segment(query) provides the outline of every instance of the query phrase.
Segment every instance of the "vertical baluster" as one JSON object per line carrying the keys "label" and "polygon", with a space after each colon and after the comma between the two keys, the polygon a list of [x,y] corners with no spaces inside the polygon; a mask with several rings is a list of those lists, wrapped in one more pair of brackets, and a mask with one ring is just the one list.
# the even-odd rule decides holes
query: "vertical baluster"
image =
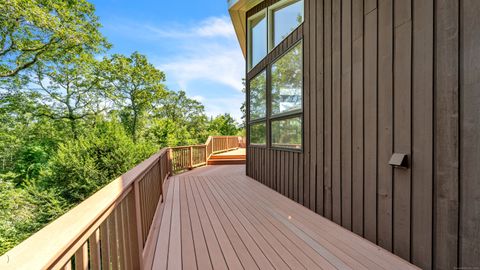
{"label": "vertical baluster", "polygon": [[115,217],[115,221],[117,226],[117,230],[118,248],[119,265],[119,269],[124,269],[126,268],[125,259],[125,252],[124,233],[122,215],[121,208],[121,204],[120,204],[115,211],[116,213]]}
{"label": "vertical baluster", "polygon": [[[130,219],[131,224],[132,234],[134,238],[132,242],[133,262],[134,269],[142,269],[143,267],[142,260],[143,262],[143,239],[141,219],[140,198],[140,193],[139,188],[138,181],[135,181],[134,186],[134,192],[132,193],[133,199],[130,200],[129,210],[131,210]],[[138,265],[138,268],[134,267]]]}
{"label": "vertical baluster", "polygon": [[117,234],[115,218],[116,211],[113,211],[113,212],[108,219],[109,233],[110,257],[111,265],[113,270],[119,269],[118,266],[118,249]]}
{"label": "vertical baluster", "polygon": [[82,246],[75,254],[75,269],[78,270],[87,270],[88,268],[88,242],[85,242]]}
{"label": "vertical baluster", "polygon": [[89,239],[90,249],[90,265],[92,270],[100,270],[101,265],[100,244],[100,231],[97,229],[92,235]]}
{"label": "vertical baluster", "polygon": [[108,224],[107,220],[105,220],[100,227],[101,251],[102,270],[103,269],[109,269],[110,261],[109,239]]}
{"label": "vertical baluster", "polygon": [[65,270],[72,270],[72,263],[70,259],[65,265],[63,268]]}

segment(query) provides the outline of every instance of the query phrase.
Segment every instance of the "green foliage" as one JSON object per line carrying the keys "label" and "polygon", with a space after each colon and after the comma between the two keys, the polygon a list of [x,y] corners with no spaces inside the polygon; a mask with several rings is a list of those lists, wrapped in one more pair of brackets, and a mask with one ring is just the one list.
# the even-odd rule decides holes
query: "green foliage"
{"label": "green foliage", "polygon": [[16,76],[20,71],[30,68],[37,62],[47,62],[69,54],[77,54],[83,51],[92,52],[98,52],[104,47],[109,46],[99,30],[100,25],[94,11],[94,6],[85,0],[4,0],[0,7],[0,78]]}
{"label": "green foliage", "polygon": [[30,81],[37,87],[25,90],[35,93],[40,96],[37,99],[41,106],[37,109],[37,114],[44,116],[57,121],[66,121],[69,125],[72,136],[77,139],[82,120],[92,117],[106,110],[105,105],[105,98],[109,93],[101,88],[101,79],[98,75],[98,64],[93,55],[87,54],[71,55],[64,56],[49,64],[40,64],[36,67]]}
{"label": "green foliage", "polygon": [[111,89],[113,101],[121,108],[122,121],[134,141],[137,141],[140,131],[145,123],[145,117],[147,113],[152,107],[153,102],[165,97],[166,93],[165,87],[163,84],[165,77],[164,73],[155,68],[147,59],[144,55],[134,52],[129,58],[123,55],[115,54],[110,58],[106,58],[101,62],[100,71],[104,79],[105,87]]}
{"label": "green foliage", "polygon": [[43,227],[47,223],[63,214],[68,208],[64,201],[60,200],[54,192],[42,190],[32,184],[26,184],[19,188],[15,187],[11,182],[0,181],[0,254],[4,253]]}
{"label": "green foliage", "polygon": [[208,124],[207,130],[210,135],[225,135],[225,136],[238,134],[241,130],[238,126],[235,120],[231,115],[227,114],[223,114],[216,117],[211,120]]}
{"label": "green foliage", "polygon": [[147,158],[156,151],[155,147],[147,147],[141,144],[134,144],[122,128],[114,123],[99,123],[91,132],[75,141],[68,141],[59,145],[58,151],[51,159],[49,166],[48,178],[50,185],[54,186],[60,190],[60,195],[70,202],[76,203],[85,199],[100,188],[118,176],[132,168],[138,163]]}
{"label": "green foliage", "polygon": [[0,2],[0,255],[14,246],[83,200],[163,147],[204,143],[209,135],[235,135],[245,133],[228,113],[208,120],[202,103],[188,97],[184,91],[170,91],[164,86],[165,74],[153,66],[144,55],[136,52],[129,56],[116,54],[102,59],[100,53],[110,46],[100,33],[98,19],[94,13],[94,7],[85,0],[5,0]]}

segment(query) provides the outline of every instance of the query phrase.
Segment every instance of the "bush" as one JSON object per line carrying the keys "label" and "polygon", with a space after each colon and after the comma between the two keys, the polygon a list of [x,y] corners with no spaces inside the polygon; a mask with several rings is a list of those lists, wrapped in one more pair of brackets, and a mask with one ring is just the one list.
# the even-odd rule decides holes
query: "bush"
{"label": "bush", "polygon": [[76,140],[67,142],[60,145],[54,157],[50,160],[48,176],[48,181],[52,187],[56,187],[59,191],[62,197],[71,203],[77,203],[85,199],[102,187],[120,175],[124,173],[155,152],[156,148],[151,145],[144,143],[133,143],[120,124],[113,122],[109,123],[103,122],[98,125],[90,132]]}
{"label": "bush", "polygon": [[33,184],[28,182],[18,189],[13,183],[0,180],[0,254],[3,254],[39,230],[49,222],[55,219],[64,213],[68,208],[64,202],[56,196],[54,192],[41,190]]}

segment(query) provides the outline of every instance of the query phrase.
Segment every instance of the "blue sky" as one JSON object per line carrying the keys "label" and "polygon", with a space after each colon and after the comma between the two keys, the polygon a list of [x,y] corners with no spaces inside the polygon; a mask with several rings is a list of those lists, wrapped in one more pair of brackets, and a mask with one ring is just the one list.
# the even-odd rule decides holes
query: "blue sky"
{"label": "blue sky", "polygon": [[244,96],[241,92],[245,65],[243,56],[235,35],[227,10],[227,0],[178,0],[174,1],[166,0],[90,0],[94,4],[103,27],[101,31],[113,45],[111,53],[120,53],[128,55],[135,51],[145,54],[155,66],[166,73],[167,79],[167,86],[172,90],[185,90],[189,96],[202,102],[205,106],[208,115],[212,116],[224,113],[229,113],[239,120],[241,116],[240,109]]}

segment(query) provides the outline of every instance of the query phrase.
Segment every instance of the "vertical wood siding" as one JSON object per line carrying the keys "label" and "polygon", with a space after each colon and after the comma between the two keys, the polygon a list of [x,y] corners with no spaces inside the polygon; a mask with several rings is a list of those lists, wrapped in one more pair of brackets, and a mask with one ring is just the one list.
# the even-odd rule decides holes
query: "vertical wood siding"
{"label": "vertical wood siding", "polygon": [[[266,185],[344,227],[425,269],[452,269],[456,267],[480,267],[480,142],[480,27],[480,1],[472,0],[455,1],[445,0],[305,0],[305,22],[255,68],[247,74],[247,81],[264,69],[276,58],[302,38],[304,49],[304,132],[304,150],[300,152],[249,146],[247,152],[247,174]],[[409,169],[393,169],[388,163],[393,152],[409,154]],[[279,0],[270,0],[262,3],[246,15],[252,15]]]}

